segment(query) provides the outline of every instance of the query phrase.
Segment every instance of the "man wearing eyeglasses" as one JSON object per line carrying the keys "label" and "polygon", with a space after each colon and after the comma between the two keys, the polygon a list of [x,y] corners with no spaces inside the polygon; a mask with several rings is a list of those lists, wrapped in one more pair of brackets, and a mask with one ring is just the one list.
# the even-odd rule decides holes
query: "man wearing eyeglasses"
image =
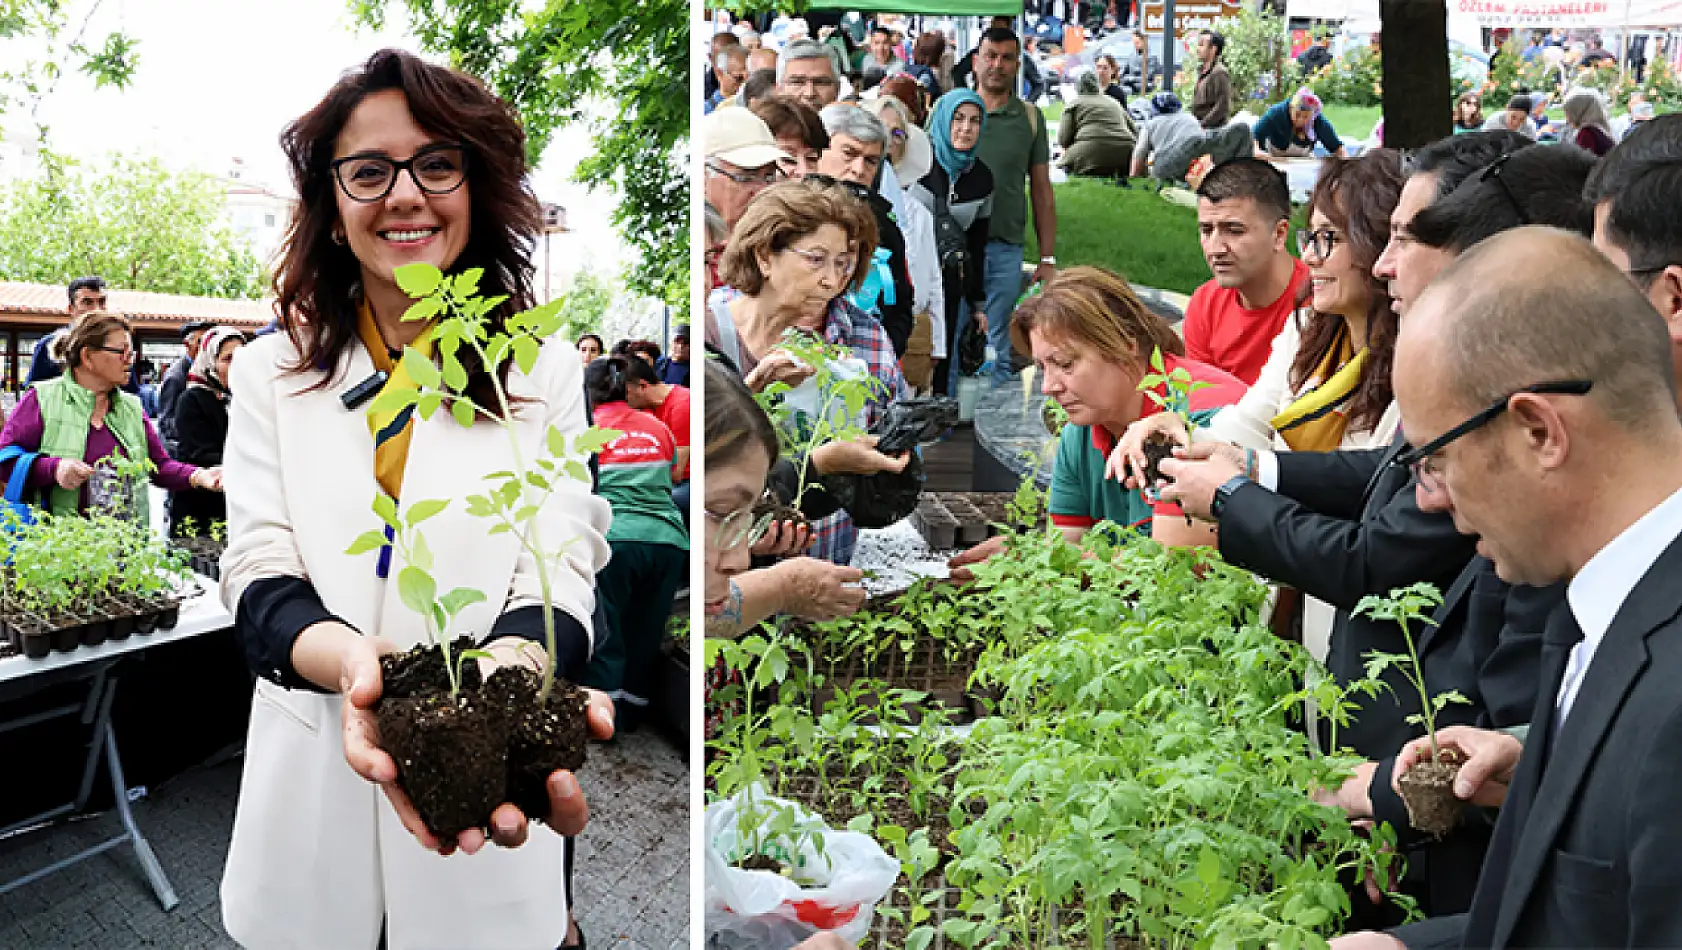
{"label": "man wearing eyeglasses", "polygon": [[906,243],[889,200],[881,195],[876,186],[886,161],[887,129],[880,119],[861,108],[849,105],[833,105],[819,113],[829,137],[828,146],[819,157],[818,173],[853,186],[872,209],[878,229],[878,280],[865,282],[867,287],[880,289],[875,300],[862,300],[855,295],[854,302],[881,322],[891,340],[896,358],[904,356],[915,322],[913,309],[914,297],[907,259]]}
{"label": "man wearing eyeglasses", "polygon": [[827,47],[815,41],[801,40],[789,44],[780,55],[777,66],[778,94],[796,99],[815,111],[820,111],[837,100],[841,88],[835,63]]}
{"label": "man wearing eyeglasses", "polygon": [[[1447,269],[1402,324],[1397,344],[1395,386],[1405,431],[1420,447],[1413,459],[1430,483],[1421,503],[1450,514],[1508,582],[1536,585],[1567,581],[1567,608],[1553,612],[1544,638],[1540,691],[1521,758],[1487,784],[1505,787],[1499,818],[1473,906],[1461,917],[1340,938],[1333,947],[1682,946],[1682,792],[1682,690],[1682,585],[1682,443],[1671,333],[1640,288],[1585,240],[1550,230],[1525,227],[1479,244]],[[1486,770],[1492,753],[1472,746]]]}
{"label": "man wearing eyeglasses", "polygon": [[716,89],[704,104],[705,113],[710,114],[722,103],[736,95],[747,76],[747,63],[748,51],[739,44],[727,47],[715,55],[712,66],[716,81]]}
{"label": "man wearing eyeglasses", "polygon": [[733,230],[752,199],[767,187],[783,179],[780,163],[791,160],[789,155],[778,147],[765,122],[746,108],[731,107],[718,110],[702,119],[701,136],[705,151],[705,198],[723,217],[727,227]]}

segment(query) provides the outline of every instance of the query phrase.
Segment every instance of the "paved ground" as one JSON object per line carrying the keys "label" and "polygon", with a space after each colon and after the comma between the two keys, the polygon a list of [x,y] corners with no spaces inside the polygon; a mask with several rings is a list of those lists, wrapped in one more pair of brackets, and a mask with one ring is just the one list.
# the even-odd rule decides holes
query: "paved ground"
{"label": "paved ground", "polygon": [[[135,806],[136,816],[182,900],[168,915],[159,908],[130,849],[121,847],[0,897],[0,949],[11,950],[120,950],[139,947],[190,950],[237,947],[221,927],[218,886],[233,820],[242,763],[238,761],[194,769],[154,789],[151,796]],[[645,729],[607,746],[596,745],[582,781],[594,811],[590,830],[579,840],[574,887],[579,919],[593,947],[668,950],[689,946],[689,798],[687,768],[673,743]],[[109,813],[0,842],[0,880],[9,880],[106,838],[121,828],[115,813]]]}

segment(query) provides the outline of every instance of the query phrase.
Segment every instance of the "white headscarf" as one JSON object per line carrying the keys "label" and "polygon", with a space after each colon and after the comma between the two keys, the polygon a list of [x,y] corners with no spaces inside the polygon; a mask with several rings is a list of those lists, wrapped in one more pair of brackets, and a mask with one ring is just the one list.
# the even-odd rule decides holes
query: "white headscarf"
{"label": "white headscarf", "polygon": [[223,343],[231,339],[244,340],[244,335],[240,330],[230,327],[218,326],[207,331],[201,340],[200,349],[192,364],[190,384],[203,385],[219,395],[224,395],[228,391],[227,381],[220,378],[216,368],[217,356]]}

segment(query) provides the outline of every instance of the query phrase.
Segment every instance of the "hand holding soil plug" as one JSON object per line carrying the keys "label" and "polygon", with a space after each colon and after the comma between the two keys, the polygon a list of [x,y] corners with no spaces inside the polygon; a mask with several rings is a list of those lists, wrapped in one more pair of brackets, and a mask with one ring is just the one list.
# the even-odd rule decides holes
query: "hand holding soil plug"
{"label": "hand holding soil plug", "polygon": [[1207,443],[1174,449],[1172,458],[1161,460],[1159,470],[1164,479],[1156,494],[1161,501],[1178,503],[1187,515],[1205,520],[1214,520],[1211,511],[1216,490],[1235,476],[1244,474],[1242,451],[1231,445]]}
{"label": "hand holding soil plug", "polygon": [[[1461,762],[1452,784],[1455,798],[1483,807],[1500,807],[1504,802],[1511,781],[1523,751],[1523,742],[1508,733],[1465,726],[1450,726],[1437,732],[1437,744],[1440,752],[1453,754]],[[1396,757],[1392,785],[1401,795],[1403,774],[1430,759],[1431,743],[1427,736],[1407,744]]]}
{"label": "hand holding soil plug", "polygon": [[769,523],[763,536],[750,547],[751,553],[757,557],[773,557],[782,558],[803,555],[810,547],[813,540],[808,522],[803,519],[799,521],[791,520],[774,520]]}
{"label": "hand holding soil plug", "polygon": [[1156,464],[1171,455],[1173,447],[1190,445],[1189,433],[1182,419],[1174,412],[1164,412],[1137,420],[1125,430],[1106,463],[1105,477],[1123,482],[1127,488],[1142,489],[1156,485],[1162,479]]}
{"label": "hand holding soil plug", "polygon": [[[358,637],[346,643],[342,653],[340,685],[343,696],[343,738],[347,764],[363,778],[380,785],[405,828],[426,848],[447,855],[459,849],[468,854],[477,853],[488,840],[483,827],[469,827],[444,840],[428,826],[399,782],[397,761],[381,745],[379,709],[385,686],[384,666],[405,655],[384,639]],[[519,847],[527,839],[530,817],[537,817],[565,836],[579,833],[588,821],[588,808],[575,777],[567,770],[557,770],[545,777],[546,802],[535,802],[530,794],[524,795],[524,809],[506,801],[494,808],[489,818],[490,841],[504,847]],[[614,734],[612,701],[598,692],[586,690],[588,732],[597,739],[608,739]],[[480,667],[463,668],[468,678],[478,682],[499,668],[499,663],[482,661]],[[513,659],[510,666],[523,666],[523,660]]]}

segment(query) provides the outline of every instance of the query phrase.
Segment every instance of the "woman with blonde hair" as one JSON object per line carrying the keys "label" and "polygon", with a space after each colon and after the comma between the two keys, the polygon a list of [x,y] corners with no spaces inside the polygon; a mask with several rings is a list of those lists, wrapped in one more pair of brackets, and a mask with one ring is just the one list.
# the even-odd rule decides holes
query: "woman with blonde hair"
{"label": "woman with blonde hair", "polygon": [[[1183,341],[1162,318],[1149,309],[1121,276],[1097,267],[1074,267],[1060,272],[1019,306],[1011,320],[1012,346],[1031,355],[1043,377],[1042,392],[1060,405],[1069,417],[1058,439],[1048,505],[1051,522],[1075,543],[1094,525],[1104,521],[1138,529],[1169,545],[1192,544],[1208,537],[1207,529],[1189,526],[1177,507],[1150,503],[1141,492],[1105,478],[1105,463],[1118,438],[1136,421],[1151,414],[1158,404],[1139,388],[1158,352],[1168,373],[1184,369],[1194,381],[1208,384],[1189,395],[1187,409],[1199,420],[1243,397],[1246,385],[1220,369],[1186,358]],[[952,559],[951,566],[955,571],[1002,551],[1003,541],[997,537]],[[1151,388],[1160,399],[1171,397],[1164,385]]]}

